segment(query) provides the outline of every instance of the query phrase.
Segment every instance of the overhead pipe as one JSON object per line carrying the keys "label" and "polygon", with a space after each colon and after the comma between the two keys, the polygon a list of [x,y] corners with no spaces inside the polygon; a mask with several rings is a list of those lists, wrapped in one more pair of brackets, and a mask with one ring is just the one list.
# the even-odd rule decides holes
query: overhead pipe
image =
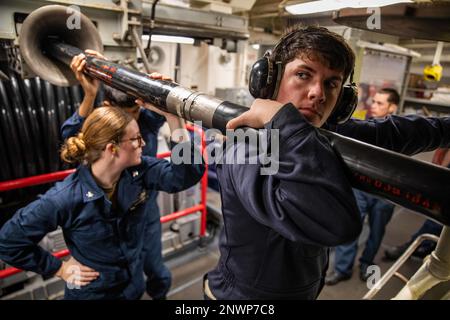
{"label": "overhead pipe", "polygon": [[150,63],[147,58],[147,56],[144,49],[142,45],[142,42],[137,30],[137,27],[135,26],[131,26],[131,34],[136,45],[140,53],[142,60],[144,64],[145,69],[147,73],[151,73]]}

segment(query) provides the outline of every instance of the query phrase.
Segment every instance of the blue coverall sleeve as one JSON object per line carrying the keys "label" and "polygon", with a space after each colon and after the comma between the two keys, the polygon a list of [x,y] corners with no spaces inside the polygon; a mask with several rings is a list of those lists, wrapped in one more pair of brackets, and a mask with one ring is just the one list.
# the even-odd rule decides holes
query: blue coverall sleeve
{"label": "blue coverall sleeve", "polygon": [[81,129],[83,124],[85,120],[85,118],[80,116],[77,110],[72,116],[65,121],[61,127],[61,136],[63,140],[65,140],[76,135]]}
{"label": "blue coverall sleeve", "polygon": [[[180,192],[196,184],[202,177],[205,169],[203,159],[198,149],[194,146],[192,142],[186,142],[178,144],[171,142],[172,147],[171,162],[163,159],[159,159],[151,157],[143,157],[147,164],[147,170],[144,176],[144,183],[147,189],[154,189],[171,193]],[[180,159],[185,159],[186,161],[180,163]],[[178,157],[178,159],[174,159],[174,157]],[[186,155],[186,152],[191,153]]]}
{"label": "blue coverall sleeve", "polygon": [[0,229],[0,259],[9,264],[17,268],[35,272],[46,276],[50,276],[55,274],[63,263],[38,245],[42,238],[48,233],[55,230],[61,223],[60,212],[55,206],[53,202],[44,198],[42,198],[21,209]]}
{"label": "blue coverall sleeve", "polygon": [[144,120],[145,126],[150,130],[156,135],[158,135],[159,130],[166,120],[164,116],[158,114],[147,109],[143,109],[141,113],[140,117],[143,116]]}
{"label": "blue coverall sleeve", "polygon": [[328,127],[331,131],[380,147],[404,154],[411,155],[427,151],[431,151],[441,147],[450,147],[450,117],[438,118],[427,118],[413,115],[400,117],[394,115],[382,120],[369,120],[365,121],[352,119],[341,125]]}
{"label": "blue coverall sleeve", "polygon": [[261,166],[252,164],[231,164],[223,165],[226,179],[232,181],[221,181],[222,193],[233,192],[253,218],[262,224],[274,230],[287,239],[294,241],[323,246],[334,246],[354,240],[359,234],[361,230],[361,223],[357,207],[350,184],[344,172],[344,167],[325,137],[319,134],[292,105],[288,104],[282,108],[266,126],[266,129],[279,129],[279,170],[274,175],[260,175]]}

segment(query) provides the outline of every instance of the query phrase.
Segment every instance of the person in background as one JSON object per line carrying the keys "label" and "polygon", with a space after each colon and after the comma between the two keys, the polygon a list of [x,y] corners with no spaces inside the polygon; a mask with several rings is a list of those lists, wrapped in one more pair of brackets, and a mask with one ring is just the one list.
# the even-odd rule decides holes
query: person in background
{"label": "person in background", "polygon": [[[387,201],[359,190],[353,189],[356,198],[362,222],[368,215],[368,223],[370,231],[364,250],[359,260],[359,276],[362,281],[366,281],[370,275],[367,271],[368,266],[373,265],[375,257],[378,251],[385,233],[385,229],[392,216],[394,209],[394,205]],[[336,247],[335,252],[334,269],[332,274],[326,278],[325,285],[334,285],[341,281],[350,279],[352,275],[354,262],[358,251],[358,239],[350,243]],[[380,90],[374,95],[369,112],[370,118],[375,119],[383,119],[396,112],[400,99],[398,92],[394,89],[390,88],[385,88]]]}
{"label": "person in background", "polygon": [[[145,145],[136,120],[120,108],[101,107],[96,109],[85,119],[82,129],[77,135],[66,140],[61,151],[61,158],[68,163],[79,163],[76,171],[50,189],[39,199],[19,210],[0,230],[0,259],[15,267],[47,276],[58,276],[66,282],[64,299],[139,299],[145,291],[145,283],[143,277],[143,249],[146,231],[148,190],[161,190],[172,193],[182,191],[198,183],[204,172],[204,164],[180,164],[142,155],[142,150]],[[60,260],[38,245],[44,235],[61,227],[71,258],[66,261]],[[161,112],[166,118],[173,133],[178,127],[179,121],[175,116]],[[187,141],[185,147],[192,149],[191,156],[201,156],[191,141]],[[172,135],[172,147],[181,141]]]}
{"label": "person in background", "polygon": [[[165,299],[171,285],[171,275],[170,270],[164,265],[162,254],[160,213],[157,201],[158,192],[155,190],[151,190],[148,196],[149,198],[146,204],[146,228],[144,244],[144,272],[147,277],[146,284],[146,293],[155,300]],[[142,136],[145,142],[143,149],[143,154],[152,157],[156,157],[157,152],[158,132],[165,121],[165,117],[146,108],[141,107],[135,102],[135,98],[109,86],[103,85],[105,100],[102,105],[121,108],[133,117],[137,122]],[[99,89],[99,81],[88,76],[82,72],[86,63],[84,53],[73,58],[70,66],[84,91],[84,98],[78,110],[68,119],[64,123],[61,128],[62,136],[64,140],[77,134],[81,128],[86,118],[94,109],[94,102]],[[107,59],[96,51],[90,50],[86,50],[86,54],[92,55],[103,59]],[[156,73],[149,75],[155,79],[169,79]]]}

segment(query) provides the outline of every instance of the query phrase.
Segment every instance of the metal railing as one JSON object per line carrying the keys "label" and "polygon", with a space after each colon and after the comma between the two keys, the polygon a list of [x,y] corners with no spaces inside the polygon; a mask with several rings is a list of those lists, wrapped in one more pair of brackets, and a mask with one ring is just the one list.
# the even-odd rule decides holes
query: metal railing
{"label": "metal railing", "polygon": [[423,234],[416,238],[414,241],[396,261],[377,282],[366,294],[362,299],[373,299],[376,294],[384,287],[391,278],[395,276],[401,280],[406,284],[409,280],[403,275],[399,273],[399,269],[403,266],[421,244],[424,240],[431,240],[436,242],[440,239],[437,236],[429,234]]}

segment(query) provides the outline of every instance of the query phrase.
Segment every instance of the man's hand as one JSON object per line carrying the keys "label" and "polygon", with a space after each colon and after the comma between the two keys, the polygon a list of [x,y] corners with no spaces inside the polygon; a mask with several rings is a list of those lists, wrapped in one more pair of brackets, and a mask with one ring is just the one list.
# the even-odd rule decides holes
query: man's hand
{"label": "man's hand", "polygon": [[[86,96],[95,98],[99,87],[100,82],[97,80],[90,77],[83,73],[84,68],[86,64],[86,55],[84,54],[79,54],[72,59],[70,66],[75,75],[76,79],[78,80],[82,87]],[[89,50],[85,50],[86,54],[92,56],[102,59],[107,60],[105,57],[96,51],[87,49]]]}
{"label": "man's hand", "polygon": [[255,99],[250,108],[250,110],[231,120],[227,124],[227,129],[234,129],[245,126],[257,129],[259,128],[263,128],[265,124],[271,121],[274,116],[284,105],[276,101],[265,99]]}
{"label": "man's hand", "polygon": [[69,260],[63,261],[62,265],[55,275],[63,279],[66,283],[70,284],[75,287],[76,286],[84,286],[88,284],[99,277],[99,273],[93,269],[83,265],[76,260],[72,256]]}

